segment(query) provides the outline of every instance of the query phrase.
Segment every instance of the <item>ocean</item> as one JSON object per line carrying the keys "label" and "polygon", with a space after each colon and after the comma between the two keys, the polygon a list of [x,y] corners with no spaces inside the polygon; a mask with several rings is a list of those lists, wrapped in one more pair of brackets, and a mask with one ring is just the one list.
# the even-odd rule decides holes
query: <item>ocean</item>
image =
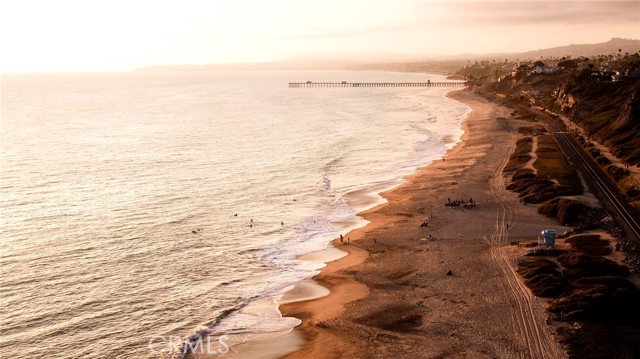
{"label": "ocean", "polygon": [[[287,88],[290,81],[378,82],[443,80],[442,76],[409,73],[313,71],[279,72],[227,72],[52,74],[3,74],[1,79],[0,246],[0,351],[3,357],[44,358],[159,358],[154,349],[167,343],[163,338],[188,336],[204,331],[225,337],[229,345],[290,331],[300,321],[279,316],[275,302],[293,285],[315,275],[324,264],[297,259],[301,255],[327,248],[329,240],[367,223],[355,213],[381,202],[378,192],[398,185],[404,176],[437,159],[458,141],[467,106],[444,97],[449,88]],[[247,310],[257,303],[273,303],[273,311]]]}

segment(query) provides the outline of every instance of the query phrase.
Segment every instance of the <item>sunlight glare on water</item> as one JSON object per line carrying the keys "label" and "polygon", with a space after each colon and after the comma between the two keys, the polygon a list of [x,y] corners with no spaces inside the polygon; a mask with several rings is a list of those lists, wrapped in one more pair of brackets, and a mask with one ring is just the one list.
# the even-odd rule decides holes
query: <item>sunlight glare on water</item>
{"label": "sunlight glare on water", "polygon": [[187,335],[202,324],[242,338],[282,326],[291,327],[296,321],[256,322],[239,311],[248,303],[278,297],[291,285],[315,274],[320,265],[296,260],[298,255],[325,248],[329,240],[338,235],[366,202],[356,198],[366,190],[388,188],[421,165],[438,158],[461,134],[460,123],[468,107],[445,98],[446,88],[350,88],[288,89],[288,81],[439,81],[439,76],[407,73],[327,72],[254,72],[3,75],[0,188],[2,297],[0,346],[6,357],[123,358],[150,356],[147,344],[152,336]]}

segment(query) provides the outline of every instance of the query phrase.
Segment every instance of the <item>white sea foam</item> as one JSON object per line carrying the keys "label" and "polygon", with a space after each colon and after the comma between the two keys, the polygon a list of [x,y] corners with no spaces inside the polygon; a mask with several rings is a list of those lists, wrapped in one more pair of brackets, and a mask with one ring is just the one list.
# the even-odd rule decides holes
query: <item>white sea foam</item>
{"label": "white sea foam", "polygon": [[1,229],[0,256],[2,303],[0,307],[0,345],[7,357],[124,358],[150,356],[147,341],[154,336],[229,335],[229,343],[288,330],[297,320],[279,318],[277,311],[263,316],[255,309],[274,301],[293,285],[317,273],[323,263],[299,261],[298,255],[324,249],[333,237],[367,223],[354,214],[383,200],[375,193],[400,184],[402,177],[442,155],[461,136],[460,121],[468,108],[444,97],[445,88],[346,88],[288,89],[288,81],[438,81],[441,77],[407,73],[324,72],[123,74],[3,75],[0,190]]}

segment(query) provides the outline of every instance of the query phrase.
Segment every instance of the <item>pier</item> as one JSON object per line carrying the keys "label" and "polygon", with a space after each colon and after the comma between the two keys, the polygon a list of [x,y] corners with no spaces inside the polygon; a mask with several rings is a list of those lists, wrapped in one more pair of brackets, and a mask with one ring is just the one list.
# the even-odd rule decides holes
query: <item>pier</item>
{"label": "pier", "polygon": [[435,82],[428,81],[426,82],[381,82],[383,83],[375,82],[316,82],[308,81],[306,82],[291,82],[288,84],[290,88],[314,88],[337,87],[466,87],[470,85],[470,82],[466,81]]}

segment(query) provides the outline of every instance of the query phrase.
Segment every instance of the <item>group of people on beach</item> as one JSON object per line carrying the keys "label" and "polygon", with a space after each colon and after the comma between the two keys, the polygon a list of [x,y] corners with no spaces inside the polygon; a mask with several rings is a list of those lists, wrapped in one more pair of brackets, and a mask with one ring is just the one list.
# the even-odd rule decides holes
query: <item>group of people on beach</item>
{"label": "group of people on beach", "polygon": [[445,206],[453,208],[463,207],[464,208],[472,208],[476,206],[478,202],[475,202],[472,197],[468,201],[466,200],[454,200],[452,201],[449,197],[447,201],[445,204]]}
{"label": "group of people on beach", "polygon": [[349,245],[350,243],[350,239],[349,237],[345,240],[342,234],[339,235],[341,236],[339,236],[341,244],[345,245]]}

